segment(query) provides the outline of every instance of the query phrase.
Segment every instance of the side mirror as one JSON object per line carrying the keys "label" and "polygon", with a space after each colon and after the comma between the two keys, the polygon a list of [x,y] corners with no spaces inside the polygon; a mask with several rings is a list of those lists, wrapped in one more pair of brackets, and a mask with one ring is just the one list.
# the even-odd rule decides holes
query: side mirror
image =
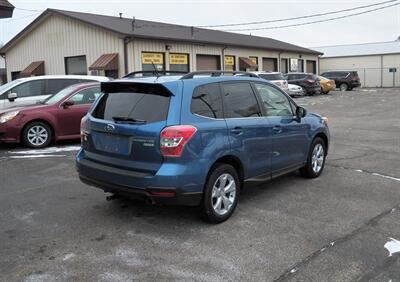
{"label": "side mirror", "polygon": [[7,97],[7,98],[10,102],[14,102],[18,97],[17,93],[9,93]]}
{"label": "side mirror", "polygon": [[299,119],[304,118],[306,116],[307,112],[305,108],[298,106],[296,109],[296,117]]}
{"label": "side mirror", "polygon": [[63,101],[62,106],[64,109],[69,108],[69,107],[74,105],[74,102],[70,100],[68,100],[64,102]]}

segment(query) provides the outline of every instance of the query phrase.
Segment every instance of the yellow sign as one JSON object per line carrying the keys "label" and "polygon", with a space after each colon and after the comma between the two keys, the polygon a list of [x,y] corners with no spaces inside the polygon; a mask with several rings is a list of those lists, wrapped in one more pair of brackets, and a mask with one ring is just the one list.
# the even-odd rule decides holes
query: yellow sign
{"label": "yellow sign", "polygon": [[228,66],[234,66],[235,64],[235,57],[233,56],[225,56],[224,61],[225,65]]}
{"label": "yellow sign", "polygon": [[164,62],[163,53],[142,53],[142,64],[164,64]]}
{"label": "yellow sign", "polygon": [[256,57],[249,57],[249,58],[253,63],[253,64],[257,65],[258,63],[258,58]]}
{"label": "yellow sign", "polygon": [[170,54],[169,57],[169,63],[172,64],[183,65],[187,65],[188,63],[188,55],[186,54]]}

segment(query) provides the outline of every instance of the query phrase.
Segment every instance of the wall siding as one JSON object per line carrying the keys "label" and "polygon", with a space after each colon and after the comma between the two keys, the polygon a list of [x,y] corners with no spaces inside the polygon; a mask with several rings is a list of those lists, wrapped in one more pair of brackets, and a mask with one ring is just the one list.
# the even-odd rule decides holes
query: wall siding
{"label": "wall siding", "polygon": [[119,60],[120,75],[124,74],[123,67],[123,41],[114,34],[64,17],[53,15],[43,22],[36,28],[13,46],[6,54],[7,62],[7,70],[8,80],[11,81],[11,72],[20,71],[27,67],[31,62],[45,60],[45,74],[65,74],[65,57],[73,56],[86,55],[87,65],[88,67],[103,54],[110,53],[120,53]]}

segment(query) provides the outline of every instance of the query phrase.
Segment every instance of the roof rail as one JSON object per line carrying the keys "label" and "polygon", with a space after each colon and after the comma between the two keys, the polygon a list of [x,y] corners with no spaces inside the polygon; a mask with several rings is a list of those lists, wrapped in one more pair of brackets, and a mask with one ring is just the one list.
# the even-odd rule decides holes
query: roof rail
{"label": "roof rail", "polygon": [[163,71],[150,70],[148,71],[137,71],[129,73],[122,77],[123,78],[132,78],[137,77],[138,74],[149,74],[154,76],[158,76],[170,74],[186,74],[189,72],[179,71],[166,71],[168,70]]}
{"label": "roof rail", "polygon": [[247,72],[243,71],[234,71],[214,70],[211,70],[207,71],[197,71],[191,72],[181,77],[181,79],[191,79],[196,75],[209,75],[213,77],[217,77],[222,75],[225,74],[233,74],[231,75],[239,74],[245,76],[254,77],[258,77],[258,76],[252,73]]}

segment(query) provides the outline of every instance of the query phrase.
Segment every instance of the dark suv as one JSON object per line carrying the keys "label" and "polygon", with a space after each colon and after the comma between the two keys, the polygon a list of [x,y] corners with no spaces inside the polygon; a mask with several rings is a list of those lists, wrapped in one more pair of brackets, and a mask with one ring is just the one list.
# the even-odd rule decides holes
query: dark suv
{"label": "dark suv", "polygon": [[225,72],[213,72],[207,77],[204,72],[191,73],[184,76],[170,76],[135,78],[127,78],[101,84],[103,95],[94,103],[92,108],[81,122],[82,147],[76,158],[77,169],[83,182],[115,194],[141,198],[150,203],[176,204],[198,206],[206,219],[213,222],[221,222],[230,217],[236,206],[244,183],[251,181],[264,181],[298,169],[305,177],[317,178],[323,170],[329,144],[329,131],[326,118],[310,113],[295,103],[287,94],[274,84],[250,74],[246,76],[224,76]]}
{"label": "dark suv", "polygon": [[353,88],[360,87],[361,85],[359,77],[357,71],[329,71],[322,73],[321,76],[334,80],[337,87],[342,91],[352,90]]}
{"label": "dark suv", "polygon": [[304,92],[308,95],[320,94],[321,90],[321,88],[320,83],[318,78],[315,74],[309,73],[289,73],[285,75],[287,80],[289,84],[294,84],[299,86],[303,88]]}

